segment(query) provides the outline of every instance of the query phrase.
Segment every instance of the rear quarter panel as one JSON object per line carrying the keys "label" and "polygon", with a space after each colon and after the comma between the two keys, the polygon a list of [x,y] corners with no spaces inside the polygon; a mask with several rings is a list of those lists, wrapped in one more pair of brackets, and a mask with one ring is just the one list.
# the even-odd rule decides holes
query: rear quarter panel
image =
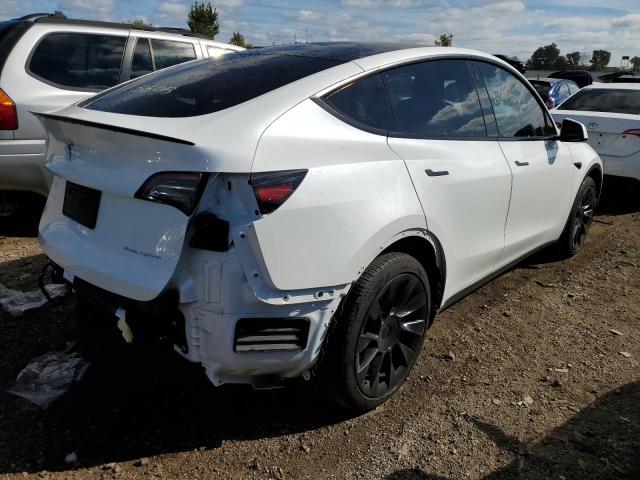
{"label": "rear quarter panel", "polygon": [[351,283],[393,237],[403,232],[426,230],[425,218],[404,163],[387,146],[386,137],[362,131],[341,121],[310,100],[306,100],[289,111],[267,129],[259,142],[253,166],[253,172],[308,168],[308,173],[299,188],[279,209],[255,222],[253,231],[268,278],[274,287],[283,290],[311,288]]}

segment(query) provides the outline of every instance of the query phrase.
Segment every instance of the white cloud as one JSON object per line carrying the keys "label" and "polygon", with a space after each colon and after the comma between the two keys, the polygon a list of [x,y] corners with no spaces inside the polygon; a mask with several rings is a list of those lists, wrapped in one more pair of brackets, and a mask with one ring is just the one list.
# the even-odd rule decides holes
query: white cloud
{"label": "white cloud", "polygon": [[186,23],[187,15],[187,8],[184,4],[172,2],[162,2],[157,8],[154,17],[154,23],[160,23],[176,25]]}
{"label": "white cloud", "polygon": [[624,16],[620,18],[616,19],[612,22],[612,27],[623,28],[631,27],[636,28],[640,27],[640,13],[633,13]]}
{"label": "white cloud", "polygon": [[389,6],[393,7],[404,8],[412,6],[416,4],[416,0],[342,0],[342,5],[348,7],[376,7]]}
{"label": "white cloud", "polygon": [[420,45],[434,45],[434,43],[437,38],[435,35],[428,33],[412,33],[408,34],[400,34],[395,36],[393,40],[400,43],[404,43]]}
{"label": "white cloud", "polygon": [[239,6],[244,5],[245,1],[243,0],[214,0],[216,1],[212,2],[212,6],[217,7],[221,7],[234,8]]}
{"label": "white cloud", "polygon": [[89,2],[85,0],[61,0],[57,9],[62,11],[69,16],[104,20],[108,20],[112,18],[113,13],[115,6],[114,0],[93,0]]}
{"label": "white cloud", "polygon": [[284,17],[298,22],[313,22],[322,21],[326,20],[326,15],[321,13],[309,10],[298,10],[300,11],[289,12],[285,12]]}

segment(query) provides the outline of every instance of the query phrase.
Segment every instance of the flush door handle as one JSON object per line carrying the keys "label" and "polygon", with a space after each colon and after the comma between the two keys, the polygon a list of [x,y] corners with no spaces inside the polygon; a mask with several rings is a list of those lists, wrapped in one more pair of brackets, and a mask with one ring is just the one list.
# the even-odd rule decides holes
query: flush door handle
{"label": "flush door handle", "polygon": [[425,172],[428,176],[432,176],[432,177],[449,175],[449,172],[446,170],[435,171],[431,169],[426,169]]}

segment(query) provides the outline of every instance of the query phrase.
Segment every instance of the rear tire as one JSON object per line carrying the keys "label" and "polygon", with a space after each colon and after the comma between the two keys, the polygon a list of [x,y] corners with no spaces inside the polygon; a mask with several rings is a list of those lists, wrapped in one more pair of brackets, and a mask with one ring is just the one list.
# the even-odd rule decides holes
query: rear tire
{"label": "rear tire", "polygon": [[586,177],[583,181],[577,193],[564,230],[556,245],[557,251],[561,258],[569,258],[577,254],[583,247],[590,227],[592,222],[597,200],[596,185],[594,179],[590,177]]}
{"label": "rear tire", "polygon": [[316,379],[327,397],[351,410],[364,412],[375,408],[390,398],[404,382],[414,365],[426,335],[431,305],[429,282],[425,270],[415,258],[403,253],[388,253],[375,259],[351,289],[340,312],[334,320],[334,329],[330,335],[325,353],[318,366]]}

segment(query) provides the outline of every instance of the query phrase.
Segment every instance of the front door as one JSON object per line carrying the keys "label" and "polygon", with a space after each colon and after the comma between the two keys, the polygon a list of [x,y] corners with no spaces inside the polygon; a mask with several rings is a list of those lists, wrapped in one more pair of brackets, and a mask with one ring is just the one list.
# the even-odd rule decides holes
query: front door
{"label": "front door", "polygon": [[445,255],[447,272],[444,301],[490,274],[504,247],[504,231],[511,188],[511,172],[497,139],[488,137],[478,94],[467,61],[452,59],[427,61],[394,68],[382,73],[391,102],[396,122],[395,132],[390,133],[388,141],[390,148],[405,161],[426,215],[428,228],[441,242]]}
{"label": "front door", "polygon": [[476,62],[482,75],[493,107],[499,135],[499,144],[507,159],[513,173],[511,198],[505,232],[505,248],[497,266],[506,265],[536,248],[558,239],[565,224],[570,206],[574,164],[569,148],[555,138],[556,131],[546,109],[537,99],[530,88],[514,75],[506,70],[493,64]]}

